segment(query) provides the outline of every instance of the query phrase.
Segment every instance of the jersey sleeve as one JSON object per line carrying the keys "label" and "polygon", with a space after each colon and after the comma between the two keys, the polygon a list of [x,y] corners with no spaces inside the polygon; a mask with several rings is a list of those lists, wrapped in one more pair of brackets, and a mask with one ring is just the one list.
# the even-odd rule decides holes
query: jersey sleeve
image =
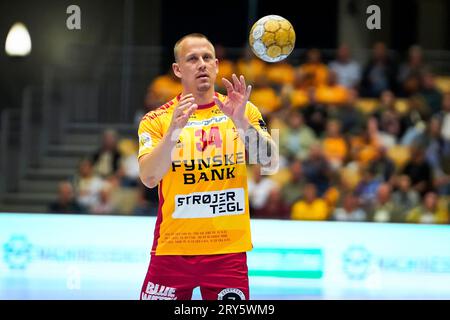
{"label": "jersey sleeve", "polygon": [[251,125],[262,135],[270,139],[271,137],[269,133],[268,132],[267,126],[262,116],[260,111],[258,109],[253,103],[249,102],[248,101],[246,112],[247,117]]}
{"label": "jersey sleeve", "polygon": [[161,124],[157,118],[153,118],[148,116],[146,116],[141,120],[138,131],[139,145],[138,159],[143,155],[151,153],[154,148],[156,147],[163,137],[163,133],[162,131]]}

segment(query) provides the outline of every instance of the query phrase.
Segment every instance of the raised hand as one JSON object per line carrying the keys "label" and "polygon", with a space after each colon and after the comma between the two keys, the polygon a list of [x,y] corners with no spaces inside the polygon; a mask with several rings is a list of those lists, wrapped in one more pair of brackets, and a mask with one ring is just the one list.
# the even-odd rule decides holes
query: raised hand
{"label": "raised hand", "polygon": [[194,103],[194,98],[192,94],[188,94],[181,97],[179,104],[175,109],[173,113],[171,122],[170,127],[171,130],[178,130],[183,129],[187,122],[190,116],[194,113],[198,106],[198,105]]}
{"label": "raised hand", "polygon": [[226,79],[222,78],[223,83],[227,91],[227,96],[224,102],[221,102],[217,97],[213,97],[215,102],[225,115],[231,118],[235,124],[240,124],[245,122],[245,108],[251,92],[251,85],[247,86],[246,85],[244,77],[241,74],[240,79],[233,73],[232,78],[233,83]]}

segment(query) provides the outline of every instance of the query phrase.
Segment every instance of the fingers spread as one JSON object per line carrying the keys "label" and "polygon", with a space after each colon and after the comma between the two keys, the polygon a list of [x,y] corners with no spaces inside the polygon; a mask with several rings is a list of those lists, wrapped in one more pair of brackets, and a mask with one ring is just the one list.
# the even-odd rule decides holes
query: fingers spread
{"label": "fingers spread", "polygon": [[197,110],[198,106],[197,104],[192,104],[192,105],[188,110],[186,113],[187,114],[190,116]]}
{"label": "fingers spread", "polygon": [[185,101],[184,103],[177,106],[174,111],[174,116],[179,116],[181,114],[190,107],[193,103],[193,101]]}
{"label": "fingers spread", "polygon": [[227,94],[231,93],[234,90],[233,85],[230,81],[225,78],[222,78],[222,81],[227,90]]}
{"label": "fingers spread", "polygon": [[243,94],[247,93],[246,92],[246,84],[245,79],[243,75],[241,75],[240,78],[241,87],[241,91],[239,91]]}
{"label": "fingers spread", "polygon": [[190,94],[187,94],[183,96],[181,96],[180,101],[180,103],[187,99],[192,98],[193,98],[193,94],[192,93],[188,93]]}
{"label": "fingers spread", "polygon": [[192,104],[186,111],[186,112],[179,114],[176,119],[183,127],[185,125],[192,114],[197,110],[198,106],[197,104]]}
{"label": "fingers spread", "polygon": [[248,86],[246,90],[246,99],[248,102],[251,93],[252,87],[253,86],[249,85]]}
{"label": "fingers spread", "polygon": [[[214,97],[214,100],[219,109],[226,115],[229,117],[232,112],[232,108],[229,106],[227,106],[227,102],[224,103],[221,101],[216,97]],[[233,95],[235,93],[234,91],[230,94]],[[228,99],[227,97],[226,99]]]}
{"label": "fingers spread", "polygon": [[190,97],[188,98],[183,99],[185,100],[180,100],[180,102],[178,106],[179,107],[181,107],[185,105],[186,104],[190,104],[194,102],[195,100],[195,98],[194,97]]}
{"label": "fingers spread", "polygon": [[240,92],[240,83],[236,75],[234,74],[233,73],[232,78],[234,86],[234,89],[239,92]]}
{"label": "fingers spread", "polygon": [[223,104],[219,99],[220,98],[218,98],[214,96],[213,99],[216,104],[219,108],[219,109],[223,110],[224,105]]}

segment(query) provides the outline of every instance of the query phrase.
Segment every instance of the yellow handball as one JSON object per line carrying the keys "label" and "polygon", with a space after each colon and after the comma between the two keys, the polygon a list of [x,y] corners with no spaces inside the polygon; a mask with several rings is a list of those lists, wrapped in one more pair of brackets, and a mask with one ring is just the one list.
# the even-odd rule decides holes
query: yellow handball
{"label": "yellow handball", "polygon": [[277,15],[269,15],[260,19],[252,26],[249,37],[249,42],[252,50],[256,56],[267,62],[278,62],[288,57],[291,52],[294,50],[296,35],[293,27],[289,21],[282,17]]}

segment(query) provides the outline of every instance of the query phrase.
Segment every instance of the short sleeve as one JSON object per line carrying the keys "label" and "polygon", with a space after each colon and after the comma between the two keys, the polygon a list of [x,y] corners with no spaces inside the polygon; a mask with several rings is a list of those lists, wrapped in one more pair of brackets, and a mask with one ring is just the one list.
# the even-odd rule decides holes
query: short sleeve
{"label": "short sleeve", "polygon": [[163,136],[161,125],[157,118],[153,118],[153,120],[151,116],[146,115],[141,121],[138,129],[139,147],[138,158],[144,155],[152,152],[152,151],[158,144],[161,140]]}
{"label": "short sleeve", "polygon": [[262,116],[260,111],[258,109],[253,103],[249,102],[248,101],[246,112],[247,117],[250,123],[259,133],[268,138],[272,138],[268,132],[267,126]]}

